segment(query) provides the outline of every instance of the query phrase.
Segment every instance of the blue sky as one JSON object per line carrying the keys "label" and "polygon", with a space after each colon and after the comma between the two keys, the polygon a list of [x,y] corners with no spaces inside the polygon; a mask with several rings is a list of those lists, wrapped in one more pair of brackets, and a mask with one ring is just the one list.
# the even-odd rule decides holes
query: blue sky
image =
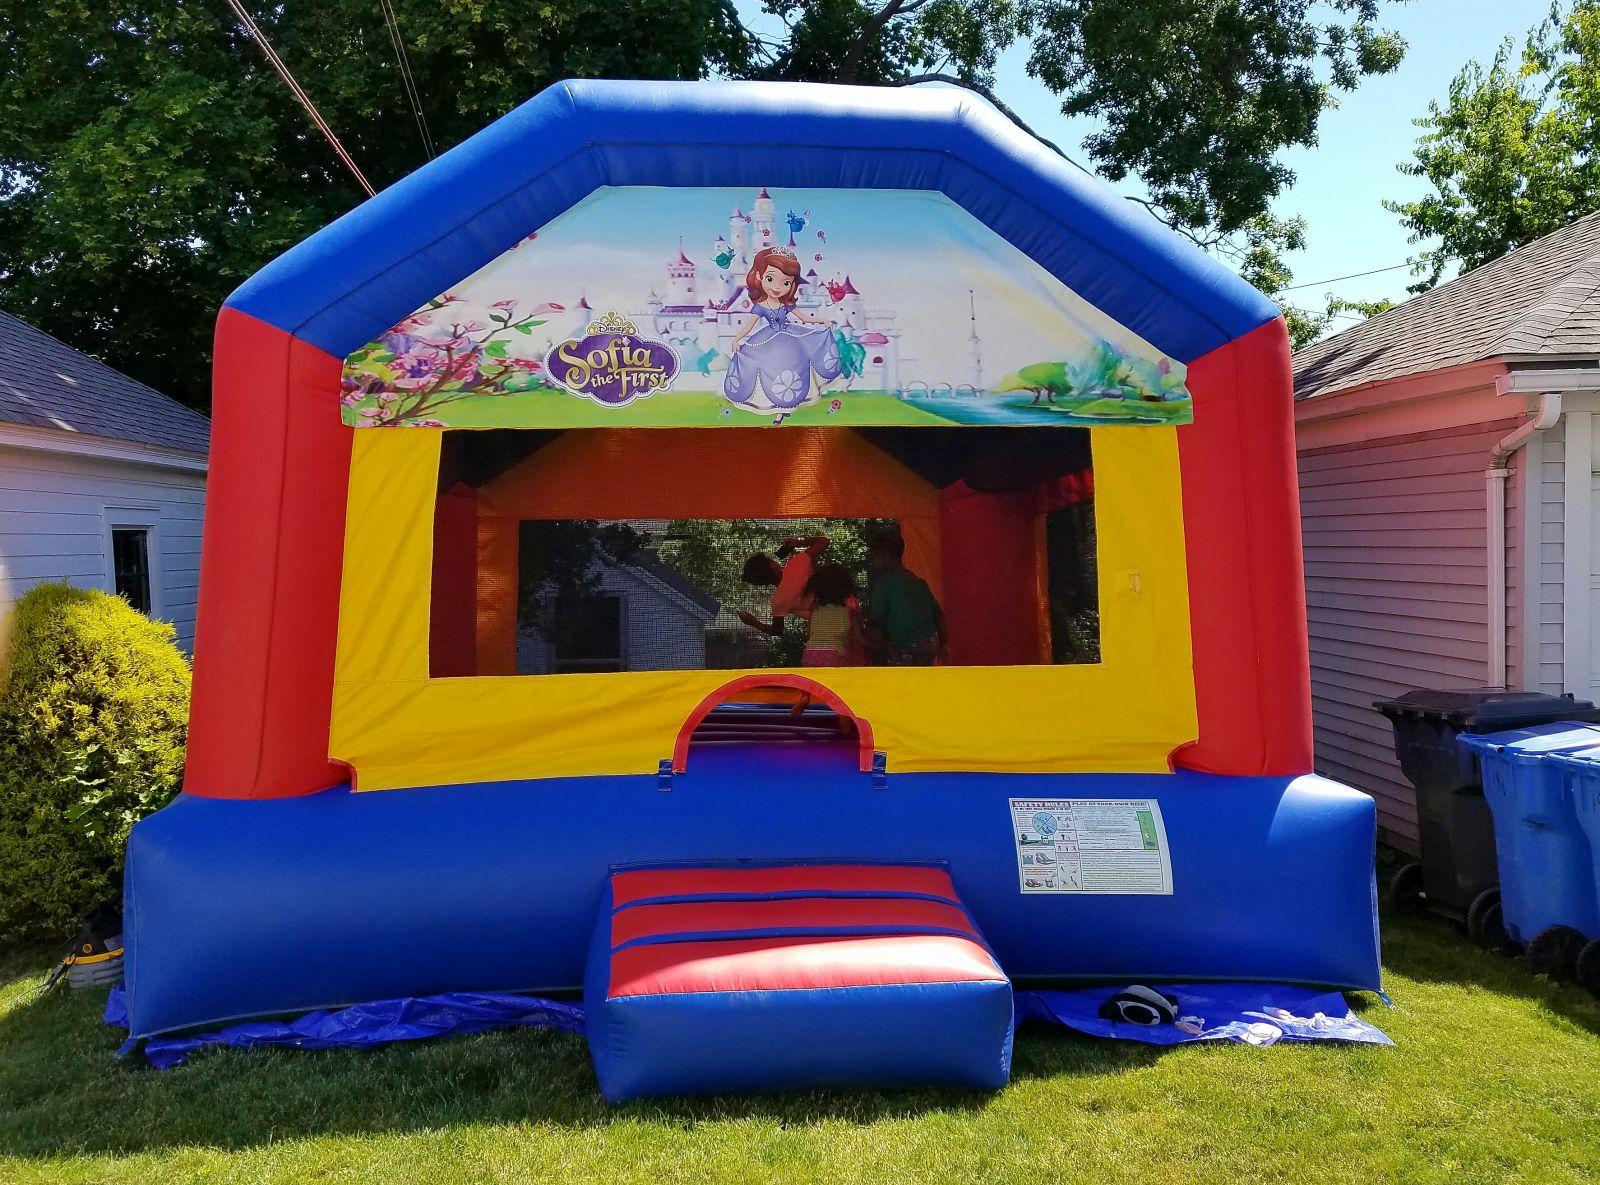
{"label": "blue sky", "polygon": [[[1401,263],[1416,251],[1396,217],[1381,208],[1383,198],[1403,200],[1426,193],[1426,185],[1400,174],[1395,166],[1410,158],[1418,131],[1410,121],[1425,114],[1430,99],[1444,99],[1451,78],[1472,57],[1487,62],[1507,34],[1521,41],[1526,32],[1548,14],[1549,0],[1415,0],[1388,6],[1383,23],[1406,38],[1410,48],[1396,73],[1367,81],[1357,92],[1340,95],[1340,107],[1323,115],[1318,146],[1284,153],[1283,160],[1297,173],[1298,181],[1279,203],[1277,213],[1307,218],[1309,246],[1290,260],[1297,285]],[[1093,124],[1062,117],[1057,99],[1026,73],[1027,46],[1019,44],[1001,57],[995,93],[1038,132],[1082,160],[1080,141]],[[1289,296],[1309,307],[1322,307],[1326,291],[1351,299],[1405,298],[1410,273],[1403,270],[1302,289]],[[772,19],[761,16],[753,0],[739,0],[738,7],[757,29],[772,30]]]}

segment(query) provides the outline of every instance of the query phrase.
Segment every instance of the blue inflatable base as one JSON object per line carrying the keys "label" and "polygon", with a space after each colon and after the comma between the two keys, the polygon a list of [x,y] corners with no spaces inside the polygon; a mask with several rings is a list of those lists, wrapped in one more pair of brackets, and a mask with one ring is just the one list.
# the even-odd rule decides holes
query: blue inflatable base
{"label": "blue inflatable base", "polygon": [[[639,862],[818,859],[944,862],[958,892],[1011,980],[1158,982],[1259,981],[1374,990],[1380,987],[1374,878],[1375,809],[1369,797],[1321,778],[1228,778],[1183,771],[1165,775],[897,774],[881,789],[857,769],[849,746],[698,748],[665,792],[654,775],[551,780],[358,793],[341,788],[298,798],[240,801],[183,797],[135,827],[129,845],[124,898],[129,1029],[140,1037],[379,1000],[463,992],[557,993],[579,989],[594,917],[611,867]],[[1013,799],[1157,799],[1170,855],[1172,894],[1023,893],[1010,803]]]}

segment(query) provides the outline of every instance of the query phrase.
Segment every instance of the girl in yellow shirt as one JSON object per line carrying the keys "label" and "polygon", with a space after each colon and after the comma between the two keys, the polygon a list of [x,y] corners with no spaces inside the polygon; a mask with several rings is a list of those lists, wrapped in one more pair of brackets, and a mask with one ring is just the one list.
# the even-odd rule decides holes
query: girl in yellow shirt
{"label": "girl in yellow shirt", "polygon": [[865,651],[865,642],[854,579],[848,568],[839,563],[818,565],[805,589],[812,603],[806,644],[802,656],[802,665],[806,667],[834,667],[860,665]]}

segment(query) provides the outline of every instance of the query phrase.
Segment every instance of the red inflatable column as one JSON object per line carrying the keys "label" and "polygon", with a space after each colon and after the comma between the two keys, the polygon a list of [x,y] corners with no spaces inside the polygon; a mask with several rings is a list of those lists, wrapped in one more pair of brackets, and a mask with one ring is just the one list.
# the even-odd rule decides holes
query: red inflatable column
{"label": "red inflatable column", "polygon": [[224,308],[216,331],[212,433],[197,615],[193,688],[185,789],[189,794],[229,798],[274,798],[311,793],[344,780],[347,772],[327,759],[352,430],[341,424],[337,400],[342,361],[248,315]]}
{"label": "red inflatable column", "polygon": [[1033,664],[1048,660],[1041,637],[1038,593],[1042,581],[1039,498],[1034,491],[997,495],[980,493],[959,482],[940,492],[942,599],[953,662],[959,665]]}
{"label": "red inflatable column", "polygon": [[435,511],[429,658],[431,677],[473,676],[476,669],[477,567],[477,492],[460,482],[438,498]]}
{"label": "red inflatable column", "polygon": [[1284,323],[1279,318],[1193,362],[1188,369],[1188,384],[1194,396],[1196,423],[1178,431],[1189,576],[1199,742],[1174,755],[1178,765],[1207,772],[1245,776],[1292,776],[1310,771],[1312,762],[1309,666],[1294,434],[1289,343]]}

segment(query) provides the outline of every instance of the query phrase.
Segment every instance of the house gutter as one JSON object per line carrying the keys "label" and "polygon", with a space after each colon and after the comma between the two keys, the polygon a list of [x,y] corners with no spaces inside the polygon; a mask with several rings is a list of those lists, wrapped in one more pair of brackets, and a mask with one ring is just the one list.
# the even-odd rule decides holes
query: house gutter
{"label": "house gutter", "polygon": [[[1511,472],[1509,464],[1512,457],[1535,433],[1555,426],[1562,417],[1562,393],[1546,391],[1539,394],[1538,409],[1533,417],[1503,438],[1492,449],[1486,471],[1488,512],[1486,527],[1487,551],[1487,629],[1488,686],[1505,688],[1507,676],[1506,651],[1506,482]],[[1512,379],[1501,393],[1513,392],[1518,384]]]}
{"label": "house gutter", "polygon": [[125,462],[173,470],[204,474],[209,467],[205,452],[193,452],[159,446],[92,436],[67,429],[44,428],[0,422],[0,447],[14,448]]}

